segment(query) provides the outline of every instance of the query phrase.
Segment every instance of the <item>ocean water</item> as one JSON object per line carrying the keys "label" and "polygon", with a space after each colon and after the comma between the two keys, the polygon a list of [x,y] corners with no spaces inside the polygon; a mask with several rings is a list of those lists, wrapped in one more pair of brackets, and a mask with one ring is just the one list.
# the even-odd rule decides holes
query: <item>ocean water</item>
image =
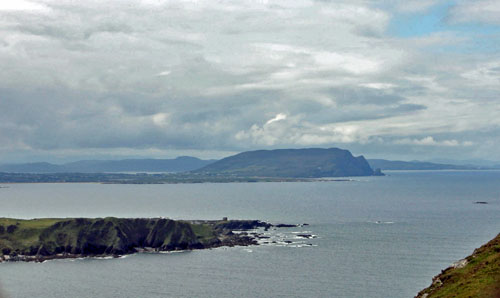
{"label": "ocean water", "polygon": [[[345,182],[192,184],[162,185],[50,184],[12,184],[0,189],[0,216],[20,218],[49,217],[155,217],[160,216],[178,219],[216,219],[224,217],[265,220],[274,223],[309,223],[304,227],[271,231],[275,239],[290,239],[293,243],[157,254],[137,254],[117,259],[87,259],[50,261],[42,263],[0,263],[0,286],[7,297],[48,297],[320,297],[412,297],[420,290],[430,284],[432,277],[455,261],[466,256],[500,232],[500,171],[391,171],[384,177],[361,177]],[[313,239],[298,239],[298,231],[318,235]],[[486,205],[473,203],[477,201],[488,201]]]}

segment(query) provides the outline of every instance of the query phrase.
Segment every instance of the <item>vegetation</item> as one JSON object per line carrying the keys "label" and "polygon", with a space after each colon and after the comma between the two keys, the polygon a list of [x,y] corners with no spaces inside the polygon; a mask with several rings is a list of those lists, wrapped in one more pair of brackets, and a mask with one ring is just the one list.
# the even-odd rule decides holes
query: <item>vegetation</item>
{"label": "vegetation", "polygon": [[500,297],[500,234],[489,242],[481,247],[475,250],[473,254],[442,271],[442,273],[433,278],[433,282],[431,286],[421,291],[416,297],[439,298],[449,298],[447,297],[463,298],[467,297],[496,298]]}
{"label": "vegetation", "polygon": [[169,183],[173,184],[180,183],[219,183],[242,182],[286,182],[311,181],[307,179],[299,178],[275,177],[241,177],[225,175],[215,175],[194,173],[172,174],[144,174],[146,173],[132,174],[104,173],[54,173],[50,174],[20,173],[0,173],[0,183],[98,183],[121,184],[162,184]]}
{"label": "vegetation", "polygon": [[238,221],[177,221],[161,218],[118,218],[109,217],[105,218],[32,219],[28,220],[0,218],[0,261],[8,260],[40,261],[45,259],[82,256],[119,255],[133,253],[139,251],[163,251],[207,248],[225,245],[229,246],[255,244],[254,239],[244,235],[240,236],[230,232],[236,227],[247,229],[268,225],[259,221],[244,220]]}

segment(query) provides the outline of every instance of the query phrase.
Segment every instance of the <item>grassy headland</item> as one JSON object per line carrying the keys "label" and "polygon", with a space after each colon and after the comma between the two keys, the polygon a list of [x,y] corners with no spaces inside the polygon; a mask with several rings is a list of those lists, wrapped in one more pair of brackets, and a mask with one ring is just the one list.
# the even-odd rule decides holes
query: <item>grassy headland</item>
{"label": "grassy headland", "polygon": [[269,227],[269,224],[254,220],[208,221],[183,221],[160,218],[108,218],[69,218],[63,219],[51,218],[27,220],[6,218],[0,218],[0,262],[8,260],[31,261],[40,261],[56,258],[65,258],[91,256],[116,256],[144,251],[165,251],[209,248],[213,247],[256,244],[255,239],[244,234],[233,234],[231,230],[250,229],[261,227]]}
{"label": "grassy headland", "polygon": [[452,266],[444,270],[438,275],[434,277],[431,286],[418,293],[417,298],[446,298],[450,297],[461,298],[477,297],[478,298],[496,298],[500,297],[500,234],[489,242],[474,251],[473,254],[464,259],[459,261]]}

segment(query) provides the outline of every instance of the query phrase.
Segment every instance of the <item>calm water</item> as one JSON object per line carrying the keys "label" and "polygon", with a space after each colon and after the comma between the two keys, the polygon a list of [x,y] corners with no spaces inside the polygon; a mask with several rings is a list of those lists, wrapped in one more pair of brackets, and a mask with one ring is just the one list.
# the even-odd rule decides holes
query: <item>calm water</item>
{"label": "calm water", "polygon": [[[106,216],[129,217],[152,217],[161,216],[179,219],[254,218],[277,223],[310,223],[308,227],[279,231],[289,236],[298,231],[310,231],[319,238],[303,241],[314,246],[293,245],[246,247],[163,254],[138,254],[119,259],[58,260],[41,263],[0,263],[0,282],[8,297],[134,297],[406,297],[412,297],[421,289],[429,285],[432,277],[453,262],[465,256],[500,232],[500,171],[430,171],[426,172],[391,172],[385,177],[368,177],[349,182],[207,184],[159,185],[43,184],[14,184],[0,190],[0,216],[21,218],[44,217],[97,217]],[[476,201],[489,201],[487,205],[472,204]]]}

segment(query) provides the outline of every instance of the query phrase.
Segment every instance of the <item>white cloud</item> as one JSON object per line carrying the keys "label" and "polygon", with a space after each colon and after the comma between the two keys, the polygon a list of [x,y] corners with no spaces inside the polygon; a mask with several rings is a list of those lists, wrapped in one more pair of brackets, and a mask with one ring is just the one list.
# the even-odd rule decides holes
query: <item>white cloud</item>
{"label": "white cloud", "polygon": [[396,144],[408,145],[429,146],[443,146],[447,147],[464,146],[469,146],[473,145],[473,143],[469,141],[464,142],[460,142],[454,139],[437,141],[432,136],[428,136],[420,139],[413,139],[407,138],[396,140],[393,142]]}
{"label": "white cloud", "polygon": [[49,11],[49,8],[45,5],[38,3],[35,1],[13,0],[15,1],[7,0],[3,0],[1,1],[0,2],[0,11],[32,11],[45,12]]}
{"label": "white cloud", "polygon": [[[144,150],[205,150],[231,152],[270,146],[359,146],[360,151],[373,149],[374,144],[388,152],[395,152],[393,139],[421,149],[472,150],[471,143],[499,142],[492,137],[500,126],[498,98],[500,91],[498,76],[500,61],[497,52],[473,53],[456,49],[475,40],[473,32],[466,37],[450,32],[430,34],[423,38],[396,38],[386,31],[393,17],[403,12],[424,12],[437,3],[433,0],[411,1],[323,1],[296,0],[258,1],[251,0],[231,1],[131,0],[127,6],[121,1],[22,0],[0,3],[0,137],[0,149],[30,148],[34,150],[86,150],[90,148]],[[494,24],[495,1],[481,1],[481,7],[470,1],[460,1],[452,11],[456,21],[463,22],[466,6],[471,8],[471,18]],[[484,154],[497,154],[492,145],[482,149]],[[382,9],[392,3],[395,8]],[[479,136],[473,132],[487,132]]]}
{"label": "white cloud", "polygon": [[451,22],[458,23],[476,22],[500,25],[500,0],[463,0],[458,2],[458,4],[451,9],[449,18]]}
{"label": "white cloud", "polygon": [[167,76],[171,74],[171,71],[167,70],[165,70],[157,74],[155,75],[157,76]]}
{"label": "white cloud", "polygon": [[167,113],[158,113],[151,116],[151,117],[154,123],[159,126],[164,126],[168,124],[169,116],[169,114]]}
{"label": "white cloud", "polygon": [[265,125],[268,125],[274,122],[281,121],[281,120],[285,120],[287,117],[287,115],[282,113],[277,114],[274,118],[273,118],[267,121]]}
{"label": "white cloud", "polygon": [[363,83],[365,84],[360,84],[360,86],[365,87],[376,89],[384,90],[385,89],[390,89],[395,87],[395,85],[390,83]]}

